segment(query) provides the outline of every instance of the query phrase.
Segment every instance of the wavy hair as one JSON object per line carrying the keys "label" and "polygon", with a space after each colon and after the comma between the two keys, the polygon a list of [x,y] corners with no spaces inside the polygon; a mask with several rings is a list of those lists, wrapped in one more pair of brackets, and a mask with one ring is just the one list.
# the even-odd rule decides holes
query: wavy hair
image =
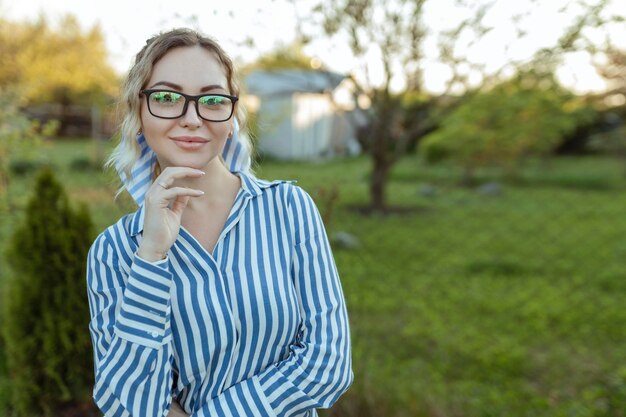
{"label": "wavy hair", "polygon": [[[224,68],[230,94],[239,96],[240,92],[238,77],[232,60],[215,40],[196,31],[185,28],[180,28],[161,33],[147,40],[145,45],[136,56],[134,62],[123,83],[118,108],[123,117],[119,130],[119,141],[106,163],[106,167],[113,167],[122,171],[130,178],[132,168],[140,156],[140,149],[136,139],[141,129],[141,102],[140,91],[145,88],[151,76],[155,64],[173,48],[200,46],[214,53]],[[236,103],[235,115],[240,127],[240,140],[251,155],[252,151],[249,137],[243,133],[245,130],[246,112],[242,105]],[[159,168],[158,163],[152,175],[158,175]]]}

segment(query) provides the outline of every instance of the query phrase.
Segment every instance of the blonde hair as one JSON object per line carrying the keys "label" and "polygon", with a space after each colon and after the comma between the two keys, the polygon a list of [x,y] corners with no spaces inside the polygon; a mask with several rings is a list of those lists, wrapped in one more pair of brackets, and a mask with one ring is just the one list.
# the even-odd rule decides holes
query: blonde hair
{"label": "blonde hair", "polygon": [[[214,53],[222,64],[224,68],[230,94],[236,96],[240,94],[238,79],[232,60],[215,40],[191,29],[181,28],[161,33],[147,40],[146,44],[135,57],[135,61],[124,81],[118,106],[123,118],[120,125],[119,134],[119,141],[106,163],[106,167],[114,167],[122,171],[130,178],[132,168],[140,156],[140,148],[136,139],[141,129],[141,100],[140,91],[145,88],[151,76],[155,64],[172,49],[179,47],[185,47],[200,46]],[[252,150],[248,136],[244,134],[245,130],[246,113],[244,107],[237,102],[235,114],[240,127],[239,139],[250,154]],[[154,170],[159,171],[158,163]]]}

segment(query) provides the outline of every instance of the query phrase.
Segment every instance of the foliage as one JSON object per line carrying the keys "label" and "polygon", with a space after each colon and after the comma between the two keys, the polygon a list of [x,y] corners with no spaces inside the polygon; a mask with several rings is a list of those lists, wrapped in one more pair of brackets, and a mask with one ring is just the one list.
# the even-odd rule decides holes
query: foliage
{"label": "foliage", "polygon": [[92,239],[90,217],[86,207],[76,211],[70,207],[69,200],[62,187],[50,171],[44,171],[38,178],[33,195],[26,209],[24,222],[14,230],[6,255],[13,272],[3,287],[3,323],[2,334],[4,338],[8,371],[11,382],[12,405],[18,416],[46,415],[53,416],[66,405],[90,402],[90,387],[93,382],[92,352],[88,330],[89,312],[85,299],[86,289],[84,275],[87,252]]}
{"label": "foliage", "polygon": [[610,85],[610,89],[608,95],[618,94],[621,95],[621,104],[622,106],[626,105],[623,99],[626,98],[626,49],[621,49],[611,45],[606,52],[606,61],[601,65],[597,64],[597,69],[600,74]]}
{"label": "foliage", "polygon": [[[462,102],[467,97],[447,97],[446,100],[436,100],[428,94],[415,91],[407,91],[399,96],[402,109],[402,117],[400,120],[401,128],[415,136],[408,138],[407,151],[414,151],[416,147],[427,134],[438,129],[442,120],[446,114]],[[416,130],[411,128],[418,125],[423,128]]]}
{"label": "foliage", "polygon": [[18,105],[19,101],[17,91],[8,89],[4,90],[0,87],[0,200],[0,213],[11,206],[10,201],[7,197],[6,191],[9,185],[12,171],[12,164],[17,160],[30,160],[34,158],[36,149],[43,138],[53,135],[59,124],[54,121],[48,122],[42,126],[39,122],[30,120],[19,112]]}
{"label": "foliage", "polygon": [[486,92],[477,94],[467,100],[442,121],[442,128],[424,138],[419,148],[431,163],[448,158],[454,159],[470,173],[480,166],[499,164],[510,169],[515,168],[520,161],[531,156],[547,155],[560,145],[566,135],[575,130],[577,126],[588,123],[594,119],[596,112],[579,98],[563,90],[552,77],[538,77],[521,75],[501,84]]}
{"label": "foliage", "polygon": [[84,33],[75,17],[67,15],[60,20],[58,27],[53,27],[43,16],[33,22],[14,22],[0,19],[0,51],[4,62],[0,69],[0,87],[19,85],[22,89],[23,104],[59,103],[91,105],[95,102],[103,103],[110,97],[116,94],[117,78],[107,59],[104,38],[101,30],[97,25]]}
{"label": "foliage", "polygon": [[303,44],[297,41],[291,44],[282,45],[267,53],[261,56],[255,61],[244,68],[241,72],[248,73],[256,69],[263,70],[271,70],[294,69],[311,70],[317,61],[313,58],[305,54],[303,50]]}

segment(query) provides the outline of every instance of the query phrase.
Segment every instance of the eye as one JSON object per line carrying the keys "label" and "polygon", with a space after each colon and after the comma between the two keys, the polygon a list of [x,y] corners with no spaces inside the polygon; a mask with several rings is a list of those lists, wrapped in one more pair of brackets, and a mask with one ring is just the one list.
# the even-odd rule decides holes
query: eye
{"label": "eye", "polygon": [[200,104],[204,106],[216,106],[226,104],[229,99],[225,97],[219,96],[212,95],[208,96],[204,96],[199,99]]}
{"label": "eye", "polygon": [[150,97],[151,101],[161,104],[174,104],[178,103],[182,100],[182,96],[178,93],[166,91],[158,91],[152,93]]}

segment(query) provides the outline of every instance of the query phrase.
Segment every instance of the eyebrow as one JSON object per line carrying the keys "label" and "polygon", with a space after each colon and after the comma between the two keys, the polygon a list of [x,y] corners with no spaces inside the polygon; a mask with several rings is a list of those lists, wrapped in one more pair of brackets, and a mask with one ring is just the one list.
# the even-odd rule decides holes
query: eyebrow
{"label": "eyebrow", "polygon": [[[166,81],[160,81],[153,84],[153,85],[149,87],[151,89],[157,86],[162,85],[173,89],[182,91],[184,89],[180,85]],[[217,84],[212,84],[214,85],[209,85],[201,88],[200,91],[201,93],[213,90],[220,89],[224,91],[228,91],[222,86]]]}

